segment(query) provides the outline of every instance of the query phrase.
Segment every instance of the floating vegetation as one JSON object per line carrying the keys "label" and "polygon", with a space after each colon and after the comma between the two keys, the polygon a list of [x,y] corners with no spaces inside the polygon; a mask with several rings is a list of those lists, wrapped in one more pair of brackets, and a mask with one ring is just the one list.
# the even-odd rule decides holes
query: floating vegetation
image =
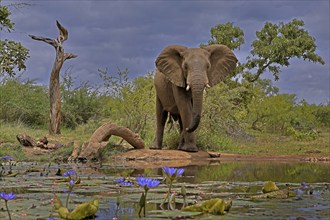
{"label": "floating vegetation", "polygon": [[77,206],[70,212],[67,208],[63,206],[60,200],[56,195],[55,197],[54,206],[57,207],[59,207],[57,211],[58,211],[59,216],[64,219],[71,220],[80,220],[95,216],[96,212],[97,213],[99,206],[99,199],[97,198],[94,199],[88,203],[86,202],[81,204]]}
{"label": "floating vegetation", "polygon": [[276,185],[275,182],[271,181],[266,181],[268,182],[265,182],[263,187],[262,188],[262,192],[264,193],[268,193],[276,191],[280,190],[279,189]]}
{"label": "floating vegetation", "polygon": [[69,220],[81,220],[90,217],[94,217],[99,207],[99,199],[97,198],[94,199],[89,202],[81,203],[83,204],[78,205],[70,212],[68,208],[70,195],[73,194],[73,189],[75,185],[79,184],[81,180],[80,179],[77,174],[73,169],[63,173],[63,175],[68,178],[67,179],[68,184],[68,190],[65,190],[64,193],[67,193],[66,202],[64,207],[61,200],[55,193],[54,204],[54,208],[58,213],[61,218]]}
{"label": "floating vegetation", "polygon": [[[74,219],[92,215],[97,220],[116,219],[139,219],[140,204],[142,204],[141,217],[145,215],[144,219],[177,219],[181,218],[188,219],[219,219],[219,214],[228,219],[238,219],[242,218],[249,219],[294,219],[301,217],[308,219],[314,218],[325,219],[330,215],[330,199],[329,182],[310,182],[306,183],[304,178],[300,178],[302,182],[292,182],[284,180],[272,179],[275,191],[263,193],[262,190],[268,181],[258,173],[259,181],[250,181],[244,182],[244,174],[241,180],[229,181],[224,177],[215,179],[215,173],[213,167],[219,170],[227,166],[209,167],[207,170],[202,167],[185,167],[183,173],[176,171],[176,178],[169,189],[169,182],[161,169],[137,170],[132,169],[128,174],[125,166],[121,169],[115,168],[109,171],[80,164],[38,164],[12,161],[12,173],[19,173],[14,177],[3,176],[0,180],[0,192],[7,194],[11,193],[16,194],[16,198],[8,202],[10,212],[12,219]],[[157,186],[149,188],[146,197],[141,202],[141,194],[145,194],[144,186],[148,186],[147,178],[160,181]],[[8,219],[8,214],[6,210],[4,199],[0,199],[0,205],[4,208],[0,212],[0,219]],[[241,163],[237,162],[231,172],[227,170],[230,175],[240,174],[238,167]],[[10,164],[7,158],[2,163],[4,173],[8,173]],[[330,165],[323,165],[318,167],[320,173],[324,173]],[[194,183],[194,177],[204,175],[204,179]],[[168,177],[172,177],[175,172],[170,171]],[[78,210],[89,210],[87,214]],[[291,170],[294,166],[284,166]],[[303,166],[299,163],[299,169],[303,170]],[[305,164],[309,173],[309,164]],[[245,169],[245,164],[242,162],[241,166]],[[106,169],[112,169],[108,165]],[[230,209],[226,209],[226,203]],[[194,207],[193,212],[189,209]],[[25,172],[28,170],[36,172]],[[138,179],[141,185],[137,183]]]}
{"label": "floating vegetation", "polygon": [[218,198],[214,198],[200,203],[185,207],[181,210],[185,211],[196,212],[208,213],[214,215],[223,215],[230,210],[230,209],[232,205],[232,200],[230,199],[226,200]]}

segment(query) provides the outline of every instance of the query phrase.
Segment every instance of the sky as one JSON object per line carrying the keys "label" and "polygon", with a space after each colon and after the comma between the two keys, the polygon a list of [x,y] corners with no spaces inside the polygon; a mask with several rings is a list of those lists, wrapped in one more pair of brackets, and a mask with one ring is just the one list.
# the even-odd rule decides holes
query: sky
{"label": "sky", "polygon": [[322,65],[294,58],[290,62],[290,66],[281,68],[279,80],[275,82],[271,74],[263,74],[261,78],[271,78],[275,86],[279,88],[280,93],[296,94],[298,101],[304,99],[309,103],[318,104],[328,104],[330,95],[329,86],[330,82],[329,63],[329,28],[329,0],[288,0],[284,1],[274,0],[250,0],[240,1],[236,0],[216,1],[163,0],[127,1],[85,0],[27,0],[23,1],[3,0],[1,4],[6,5],[25,2],[31,5],[17,9],[10,6],[12,13],[10,18],[15,24],[15,30],[9,34],[1,32],[1,40],[6,38],[20,42],[30,51],[30,57],[26,63],[27,69],[22,75],[23,79],[32,79],[37,83],[47,86],[55,57],[55,51],[52,46],[40,41],[32,40],[28,35],[33,35],[54,38],[58,37],[57,20],[69,31],[69,39],[63,43],[65,52],[77,54],[77,58],[65,61],[61,73],[70,72],[77,86],[83,82],[87,82],[92,86],[101,86],[98,69],[107,69],[111,73],[116,73],[118,69],[123,70],[128,69],[130,78],[144,75],[155,70],[155,60],[164,47],[175,44],[191,47],[197,47],[202,43],[207,43],[211,38],[210,31],[211,27],[229,22],[243,30],[245,42],[240,49],[234,51],[239,61],[244,63],[251,50],[251,44],[256,38],[256,31],[261,30],[266,22],[271,22],[277,24],[281,22],[287,23],[296,18],[304,21],[304,27],[316,41],[317,48],[316,53],[322,57],[326,64]]}

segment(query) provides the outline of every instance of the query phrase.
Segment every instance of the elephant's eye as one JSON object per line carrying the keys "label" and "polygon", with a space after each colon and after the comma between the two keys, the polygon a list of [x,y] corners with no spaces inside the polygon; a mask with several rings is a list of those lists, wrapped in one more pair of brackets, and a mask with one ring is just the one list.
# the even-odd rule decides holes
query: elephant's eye
{"label": "elephant's eye", "polygon": [[207,65],[207,70],[210,70],[211,66],[211,64],[209,62]]}
{"label": "elephant's eye", "polygon": [[184,71],[187,71],[188,70],[188,66],[187,63],[183,63],[183,67],[182,67]]}

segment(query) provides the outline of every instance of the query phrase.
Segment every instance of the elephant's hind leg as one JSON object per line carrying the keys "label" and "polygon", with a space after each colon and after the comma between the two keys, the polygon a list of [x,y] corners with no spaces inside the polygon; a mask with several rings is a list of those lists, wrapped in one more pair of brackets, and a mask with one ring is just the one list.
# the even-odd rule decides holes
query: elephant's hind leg
{"label": "elephant's hind leg", "polygon": [[184,145],[184,139],[183,126],[181,117],[179,116],[178,120],[179,118],[180,133],[180,139],[179,144],[177,148],[178,150],[182,150],[182,149]]}
{"label": "elephant's hind leg", "polygon": [[162,106],[160,101],[157,97],[156,106],[156,114],[157,122],[156,135],[156,139],[154,143],[151,147],[148,148],[153,149],[161,149],[162,147],[163,138],[164,130],[166,122],[168,116],[168,112],[164,110],[163,106]]}

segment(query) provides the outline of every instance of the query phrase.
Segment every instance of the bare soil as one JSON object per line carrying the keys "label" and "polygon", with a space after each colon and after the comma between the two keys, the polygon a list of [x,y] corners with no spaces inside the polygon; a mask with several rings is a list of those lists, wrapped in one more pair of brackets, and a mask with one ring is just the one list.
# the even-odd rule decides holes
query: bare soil
{"label": "bare soil", "polygon": [[206,165],[212,162],[241,161],[266,161],[289,162],[321,162],[330,163],[330,156],[306,155],[272,155],[260,156],[248,155],[232,154],[217,152],[208,152],[202,151],[191,153],[182,151],[174,150],[160,150],[140,149],[138,150],[131,150],[127,152],[117,155],[112,158],[112,163],[115,165],[119,165],[131,167],[136,167],[151,168],[165,166],[171,166],[175,167],[193,165]]}

